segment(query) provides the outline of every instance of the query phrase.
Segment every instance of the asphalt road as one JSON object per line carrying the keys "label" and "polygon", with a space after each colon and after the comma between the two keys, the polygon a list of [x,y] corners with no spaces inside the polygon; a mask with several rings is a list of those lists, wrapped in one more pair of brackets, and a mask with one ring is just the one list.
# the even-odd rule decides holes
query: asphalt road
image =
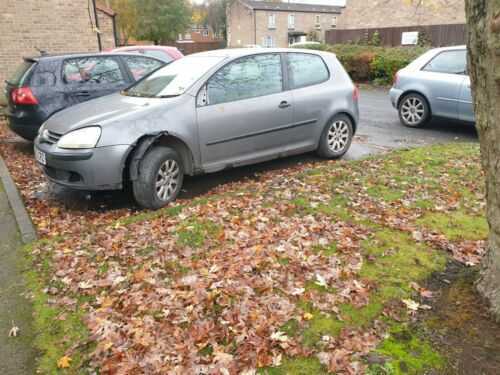
{"label": "asphalt road", "polygon": [[[344,158],[354,160],[392,149],[426,145],[435,143],[458,142],[477,142],[477,135],[473,125],[444,120],[434,120],[423,129],[411,129],[400,124],[396,110],[391,106],[387,90],[369,88],[361,89],[360,108],[361,117],[356,137],[350,149]],[[281,169],[306,162],[321,161],[314,153],[310,153],[271,161],[251,166],[242,167],[206,175],[186,178],[183,189],[179,198],[187,199],[203,195],[219,185],[234,182],[255,178],[262,172]],[[120,192],[98,192],[98,193],[75,191],[50,184],[40,187],[39,197],[44,200],[48,196],[65,201],[67,206],[82,209],[93,209],[97,210],[122,207],[133,207],[133,200],[130,193]],[[27,152],[31,152],[31,146],[27,145],[21,146]]]}
{"label": "asphalt road", "polygon": [[403,126],[399,120],[397,112],[391,105],[388,95],[388,90],[368,88],[361,91],[360,106],[360,122],[355,143],[346,157],[354,159],[383,150],[426,145],[436,143],[459,142],[477,142],[478,140],[474,125],[440,119],[433,120],[423,128],[414,129]]}

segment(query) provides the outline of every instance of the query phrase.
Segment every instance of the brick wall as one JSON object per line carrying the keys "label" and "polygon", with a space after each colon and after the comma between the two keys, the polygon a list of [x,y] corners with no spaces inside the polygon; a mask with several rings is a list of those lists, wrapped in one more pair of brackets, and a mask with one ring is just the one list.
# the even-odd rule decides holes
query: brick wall
{"label": "brick wall", "polygon": [[[307,34],[315,30],[320,41],[325,41],[325,31],[332,28],[332,17],[340,18],[338,14],[328,13],[287,12],[274,12],[262,10],[258,10],[252,11],[238,2],[234,2],[232,6],[228,9],[228,47],[241,47],[245,45],[253,44],[264,45],[264,41],[268,36],[273,38],[274,47],[288,47],[288,33],[293,31],[296,32],[303,32]],[[275,14],[275,19],[276,27],[270,30],[268,23],[268,18],[269,14]],[[288,29],[288,18],[289,14],[295,14],[295,25],[294,29]],[[316,28],[316,16],[320,15],[320,28]]]}
{"label": "brick wall", "polygon": [[346,6],[342,13],[338,19],[338,29],[351,29],[407,26],[452,24],[461,24],[465,23],[465,0],[436,0],[428,1],[382,0],[372,0],[368,2],[365,0],[346,0]]}
{"label": "brick wall", "polygon": [[259,42],[255,42],[254,23],[254,12],[249,9],[236,0],[227,10],[227,21],[229,26],[227,31],[228,47],[240,47],[252,44],[259,44]]}
{"label": "brick wall", "polygon": [[[86,0],[0,0],[0,90],[3,90],[4,81],[16,68],[21,62],[23,56],[39,55],[35,47],[50,53],[85,52],[97,51],[98,47],[96,34],[90,26],[88,5],[93,3]],[[114,46],[114,40],[112,31],[112,17],[100,12],[99,21],[102,34],[103,48],[110,48]],[[90,14],[94,14],[92,8]]]}
{"label": "brick wall", "polygon": [[[308,34],[313,31],[315,31],[320,42],[325,40],[325,31],[332,28],[332,17],[339,15],[324,13],[318,14],[314,13],[292,12],[272,12],[257,10],[256,13],[257,20],[256,25],[257,44],[264,45],[265,38],[271,36],[275,47],[285,48],[289,46],[288,32],[302,32]],[[275,14],[276,29],[269,29],[268,18],[271,13]],[[295,27],[289,30],[288,23],[288,14],[295,14]],[[316,16],[320,15],[320,27],[316,28]]]}
{"label": "brick wall", "polygon": [[98,20],[99,28],[101,39],[101,43],[103,51],[108,49],[112,49],[116,47],[115,41],[113,17],[102,11],[98,10]]}

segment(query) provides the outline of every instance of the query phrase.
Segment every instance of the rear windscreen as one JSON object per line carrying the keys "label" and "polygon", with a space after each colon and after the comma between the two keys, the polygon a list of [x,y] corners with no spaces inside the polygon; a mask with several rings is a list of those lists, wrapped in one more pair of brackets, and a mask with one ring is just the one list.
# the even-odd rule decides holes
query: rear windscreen
{"label": "rear windscreen", "polygon": [[25,61],[20,65],[19,65],[15,72],[7,79],[7,82],[13,85],[22,85],[28,74],[31,68],[34,64],[34,62]]}

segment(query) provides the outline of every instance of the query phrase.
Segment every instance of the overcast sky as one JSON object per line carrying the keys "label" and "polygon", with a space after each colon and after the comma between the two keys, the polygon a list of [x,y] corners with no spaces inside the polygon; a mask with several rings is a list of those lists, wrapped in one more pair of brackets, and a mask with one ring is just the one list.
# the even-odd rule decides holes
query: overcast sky
{"label": "overcast sky", "polygon": [[[290,0],[290,2],[303,3],[313,4],[332,5],[345,5],[345,0]],[[191,0],[192,2],[197,3],[203,3],[204,0]]]}

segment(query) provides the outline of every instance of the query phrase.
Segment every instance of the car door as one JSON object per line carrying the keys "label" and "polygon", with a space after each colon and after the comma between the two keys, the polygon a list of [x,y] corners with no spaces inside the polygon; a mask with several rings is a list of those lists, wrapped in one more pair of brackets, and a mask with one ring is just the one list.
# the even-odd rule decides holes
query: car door
{"label": "car door", "polygon": [[287,147],[289,143],[289,131],[293,121],[292,97],[290,91],[284,91],[284,76],[282,66],[281,55],[277,53],[267,53],[243,57],[228,63],[211,77],[198,95],[197,116],[202,162],[206,171],[213,171],[229,166],[241,165],[268,159]]}
{"label": "car door", "polygon": [[459,119],[463,121],[471,122],[475,122],[475,116],[474,112],[472,95],[470,77],[466,76],[464,80],[460,91],[459,104]]}
{"label": "car door", "polygon": [[162,61],[144,56],[122,56],[122,59],[129,72],[130,75],[134,81],[136,81],[142,78],[146,75],[161,67],[165,65]]}
{"label": "car door", "polygon": [[421,77],[425,86],[427,89],[433,115],[438,116],[457,119],[459,116],[459,99],[461,92],[462,86],[465,80],[466,64],[466,50],[450,50],[441,52],[423,67]]}
{"label": "car door", "polygon": [[112,56],[90,56],[86,57],[78,57],[65,60],[63,64],[63,81],[65,85],[65,92],[68,105],[72,105],[119,91],[127,87],[131,82],[126,73],[122,68],[118,57]]}
{"label": "car door", "polygon": [[328,81],[330,77],[330,73],[324,61],[320,56],[313,54],[293,52],[295,53],[287,53],[287,66],[289,87],[292,91],[294,103],[294,122],[296,126],[291,131],[291,143],[298,148],[302,146],[306,148],[317,144],[319,130],[318,127],[322,126],[326,123],[325,114],[325,109],[330,108],[333,99],[331,83]]}

